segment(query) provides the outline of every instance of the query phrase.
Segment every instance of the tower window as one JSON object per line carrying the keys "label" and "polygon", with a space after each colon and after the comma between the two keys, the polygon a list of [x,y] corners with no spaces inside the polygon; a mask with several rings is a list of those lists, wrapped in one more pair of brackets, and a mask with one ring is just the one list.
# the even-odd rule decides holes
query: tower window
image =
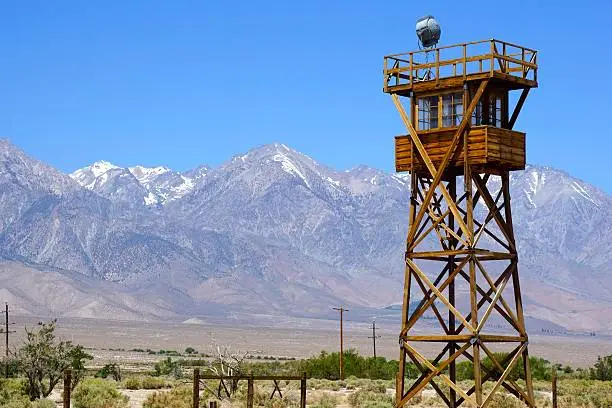
{"label": "tower window", "polygon": [[491,95],[489,99],[489,125],[497,127],[501,127],[502,107],[502,101],[501,96],[495,95]]}
{"label": "tower window", "polygon": [[490,94],[487,100],[487,102],[483,107],[483,100],[479,101],[472,115],[472,124],[477,126],[482,125],[487,125],[502,128],[502,96],[500,95]]}
{"label": "tower window", "polygon": [[463,117],[463,92],[455,92],[457,93],[446,94],[442,95],[442,117],[443,127],[450,127],[459,126],[460,123]]}
{"label": "tower window", "polygon": [[472,125],[474,125],[478,126],[483,125],[483,109],[482,100],[479,100],[472,114]]}
{"label": "tower window", "polygon": [[439,122],[438,113],[439,111],[438,96],[431,96],[431,97],[418,98],[418,118],[419,130],[426,130],[435,129],[439,127]]}

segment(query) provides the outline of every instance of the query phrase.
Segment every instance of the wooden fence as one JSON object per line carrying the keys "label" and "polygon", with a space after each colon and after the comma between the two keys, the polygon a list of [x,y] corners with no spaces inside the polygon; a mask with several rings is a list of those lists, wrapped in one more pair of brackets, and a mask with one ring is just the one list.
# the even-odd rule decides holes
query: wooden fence
{"label": "wooden fence", "polygon": [[202,385],[210,390],[206,385],[206,381],[219,381],[216,393],[217,397],[220,399],[224,398],[223,394],[229,399],[232,395],[239,381],[247,381],[247,395],[246,408],[253,408],[254,404],[254,381],[272,381],[274,386],[270,399],[274,398],[276,394],[282,399],[282,391],[278,381],[300,381],[300,408],[306,408],[306,380],[307,378],[305,373],[300,376],[259,376],[249,375],[223,376],[204,374],[200,374],[199,368],[195,368],[193,375],[193,408],[200,408],[200,386]]}

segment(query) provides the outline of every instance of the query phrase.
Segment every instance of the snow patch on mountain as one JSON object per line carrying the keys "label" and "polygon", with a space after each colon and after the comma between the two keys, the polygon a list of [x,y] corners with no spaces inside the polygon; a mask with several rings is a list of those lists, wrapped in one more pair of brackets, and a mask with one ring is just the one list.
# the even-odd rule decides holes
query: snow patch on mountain
{"label": "snow patch on mountain", "polygon": [[289,174],[294,175],[298,177],[305,183],[308,188],[312,188],[311,187],[307,179],[304,175],[295,164],[291,161],[289,157],[281,153],[279,153],[272,157],[273,161],[281,163],[283,170]]}
{"label": "snow patch on mountain", "polygon": [[593,199],[586,190],[585,188],[581,186],[578,182],[572,182],[570,185],[573,190],[577,192],[580,196],[589,201],[598,207],[599,207],[600,204],[594,200]]}

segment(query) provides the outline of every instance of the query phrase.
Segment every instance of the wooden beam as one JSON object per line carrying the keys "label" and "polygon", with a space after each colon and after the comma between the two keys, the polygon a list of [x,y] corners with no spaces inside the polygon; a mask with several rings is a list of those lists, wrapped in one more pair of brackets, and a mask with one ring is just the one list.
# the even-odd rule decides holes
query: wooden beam
{"label": "wooden beam", "polygon": [[[495,217],[492,213],[491,209],[488,208],[488,212],[483,223],[478,227],[478,229],[475,234],[473,247],[477,246],[477,245],[486,225]],[[498,208],[498,204],[499,200],[502,195],[502,190],[500,189],[494,201],[495,209],[495,210],[499,211]],[[475,220],[472,221],[475,222]]]}
{"label": "wooden beam", "polygon": [[402,339],[406,341],[423,342],[468,342],[475,337],[471,334],[463,335],[450,335],[415,335],[403,336]]}
{"label": "wooden beam", "polygon": [[[460,227],[467,234],[467,227],[460,218],[455,204],[446,190],[440,183],[442,176],[458,144],[463,133],[471,124],[471,119],[472,113],[476,107],[479,100],[488,85],[489,80],[483,80],[480,85],[477,92],[466,111],[460,124],[455,133],[450,146],[446,152],[438,169],[433,164],[414,129],[408,129],[415,145],[433,178],[430,189],[427,192],[423,204],[427,204],[431,199],[436,188],[439,186],[447,202],[447,204],[459,222]],[[422,206],[416,216],[416,222],[419,223],[424,214],[424,209]],[[398,110],[402,107],[397,96],[393,94],[395,103]],[[409,232],[409,238],[414,237],[414,225]]]}
{"label": "wooden beam", "polygon": [[[445,360],[445,364],[441,364],[440,366],[436,367],[432,364],[422,355],[408,344],[409,343],[404,342],[404,346],[411,352],[420,360],[422,364],[429,368],[433,373],[441,378],[447,385],[453,389],[466,400],[470,400],[473,404],[475,402],[471,396],[467,395],[464,391],[449,379],[446,375],[442,374],[442,372],[450,362],[454,360],[466,350],[471,345],[468,343],[463,346],[453,354],[454,358]],[[401,406],[402,404],[398,404]]]}
{"label": "wooden beam", "polygon": [[[453,213],[457,216],[458,212],[456,204],[452,202],[449,194],[444,185],[440,184],[441,174],[437,184],[432,183],[432,187],[427,192],[424,200],[415,219],[414,223],[410,227],[408,238],[409,243],[413,241],[415,232],[423,217],[426,208],[434,193],[437,185],[446,200],[449,207]],[[398,111],[400,111],[411,136],[413,143],[426,162],[428,168],[432,174],[436,171],[433,164],[427,155],[426,151],[415,130],[405,116],[405,113],[397,95],[392,95]],[[463,223],[461,228],[466,228]]]}
{"label": "wooden beam", "polygon": [[[410,358],[421,373],[422,375],[424,374],[423,378],[429,374],[430,370],[423,366],[416,357],[409,353],[407,353]],[[436,391],[440,397],[446,404],[448,406],[450,406],[450,402],[444,393],[440,388],[434,381],[430,381],[429,383]],[[437,362],[432,363],[437,365]],[[452,356],[452,351],[451,354]],[[452,360],[451,363],[452,365]]]}
{"label": "wooden beam", "polygon": [[530,90],[530,88],[524,88],[520,96],[514,109],[511,117],[508,123],[508,129],[513,129],[519,114],[527,97]]}
{"label": "wooden beam", "polygon": [[443,379],[446,377],[445,381],[451,388],[455,388],[458,393],[467,400],[473,401],[474,400],[448,379],[442,372],[448,365],[463,353],[470,345],[470,343],[465,344],[460,348],[451,356],[445,360],[437,367],[436,367],[428,360],[416,350],[407,343],[403,341],[403,346],[407,349],[410,354],[420,361],[420,363],[430,369],[431,373],[396,404],[397,407],[402,407],[407,402],[431,381],[436,375]]}
{"label": "wooden beam", "polygon": [[[488,300],[490,300],[490,296],[493,292],[493,290],[491,289],[485,293],[478,303],[478,308],[479,308]],[[506,273],[509,273],[510,266],[508,266],[506,270],[500,276],[496,281],[495,284],[498,285],[500,284],[502,280]],[[469,283],[469,277],[470,276],[463,272],[461,274]],[[460,325],[457,330],[456,333],[460,333],[463,329],[463,325]],[[471,319],[471,311],[466,318],[467,319]],[[481,289],[479,285],[476,285],[477,289]]]}
{"label": "wooden beam", "polygon": [[467,321],[463,316],[448,300],[429,279],[412,260],[406,258],[406,261],[412,269],[436,295],[438,299],[444,303],[463,324],[469,331],[475,332],[475,328],[469,323]]}
{"label": "wooden beam", "polygon": [[491,302],[487,308],[485,312],[481,318],[476,329],[479,334],[486,323],[488,318],[490,314],[493,310],[502,294],[504,289],[505,289],[506,285],[510,278],[509,274],[502,282],[501,285],[496,288],[495,294]]}
{"label": "wooden beam", "polygon": [[448,328],[435,303],[435,298],[431,296],[431,290],[428,291],[423,283],[419,277],[415,275],[415,280],[424,294],[425,298],[428,302],[431,298],[432,301],[430,305],[432,310],[436,316],[444,332],[448,334],[449,332]]}
{"label": "wooden beam", "polygon": [[482,404],[482,408],[486,408],[491,401],[497,389],[505,380],[512,370],[514,366],[518,361],[520,354],[526,346],[525,342],[519,350],[512,359],[500,378],[496,383],[485,400],[484,400]]}
{"label": "wooden beam", "polygon": [[[519,331],[521,335],[526,335],[524,327],[521,327],[517,319],[508,303],[505,300],[503,296],[500,296],[500,302],[504,307],[508,316],[507,319],[508,321],[508,317],[511,319],[510,324],[514,323],[513,326]],[[477,258],[476,263],[479,269],[492,290],[496,292],[498,290],[495,284],[492,279],[478,259]]]}
{"label": "wooden beam", "polygon": [[[483,366],[482,368],[485,373],[483,380],[483,384],[487,381],[495,374],[495,370],[487,370],[487,368]],[[514,355],[521,346],[519,345],[502,359],[502,365],[507,363]],[[505,383],[502,384],[511,394],[515,396],[519,399],[522,399],[521,394],[512,387]],[[474,363],[474,358],[469,352],[465,351],[463,354],[468,360]],[[475,387],[471,387],[466,393],[470,395],[475,392]],[[458,401],[458,406],[463,402],[463,398]]]}
{"label": "wooden beam", "polygon": [[[504,368],[499,362],[494,354],[484,344],[480,344],[482,348],[498,370],[500,374],[503,374]],[[530,401],[530,398],[514,380],[510,378],[508,381],[521,395],[522,399],[527,402]]]}
{"label": "wooden beam", "polygon": [[[482,298],[478,303],[478,308],[482,307],[486,301],[487,302],[491,303],[492,301],[491,295],[494,291],[494,289],[489,289],[489,292],[482,289],[480,285],[477,285],[477,290],[480,294]],[[512,319],[500,305],[496,305],[495,310],[497,310],[515,330],[520,333],[521,331],[519,328],[518,324],[514,321]],[[460,275],[466,279],[466,281],[469,281],[469,275],[462,271]],[[505,272],[501,274],[505,276]]]}
{"label": "wooden beam", "polygon": [[[416,322],[422,315],[429,306],[431,304],[435,301],[436,297],[431,297],[423,304],[422,302],[417,308],[411,317],[409,323],[401,330],[400,336],[404,336],[408,331]],[[444,290],[449,285],[453,282],[458,273],[462,270],[463,266],[467,263],[467,258],[457,265],[454,269],[448,276],[439,288],[440,292]],[[448,268],[448,264],[442,272],[441,277],[445,273]],[[434,291],[430,291],[430,293]]]}
{"label": "wooden beam", "polygon": [[[506,220],[503,220],[486,186],[481,178],[478,174],[472,174],[472,178],[484,201],[487,206],[492,213],[494,218],[500,229],[502,233],[507,240],[513,254],[516,250],[513,238],[511,236],[508,231]],[[506,204],[507,202],[505,199],[504,201]]]}
{"label": "wooden beam", "polygon": [[[414,382],[409,391],[410,392],[415,388],[426,378],[429,373],[429,371],[424,372],[424,370],[420,364],[417,366],[421,372],[421,374],[418,379]],[[452,356],[452,351],[450,351],[450,347],[451,343],[448,343],[437,356],[433,359],[432,364],[438,364],[440,360],[448,350]],[[401,350],[407,353],[413,361],[418,361],[411,355],[407,352],[405,347],[403,347],[403,342],[400,345]],[[408,394],[402,394],[398,401],[404,396]]]}

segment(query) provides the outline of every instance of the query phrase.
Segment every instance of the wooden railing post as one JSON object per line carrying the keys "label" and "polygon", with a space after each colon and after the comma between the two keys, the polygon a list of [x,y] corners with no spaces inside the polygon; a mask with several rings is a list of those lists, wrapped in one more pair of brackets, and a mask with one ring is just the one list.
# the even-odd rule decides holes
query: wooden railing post
{"label": "wooden railing post", "polygon": [[388,62],[387,57],[384,57],[384,62],[383,81],[383,90],[386,91],[387,89],[389,79],[390,79],[387,72],[388,72]]}
{"label": "wooden railing post", "polygon": [[558,408],[557,401],[557,372],[556,368],[553,367],[552,376],[552,408]]}
{"label": "wooden railing post", "polygon": [[436,82],[439,82],[440,72],[440,49],[436,49]]}
{"label": "wooden railing post", "polygon": [[463,77],[464,81],[465,81],[467,74],[467,46],[465,43],[463,46]]}
{"label": "wooden railing post", "polygon": [[200,373],[199,368],[195,368],[193,374],[193,408],[199,408],[200,400],[199,389],[200,377]]}
{"label": "wooden railing post", "polygon": [[490,55],[491,53],[490,62],[490,75],[493,76],[494,69],[494,65],[495,47],[495,40],[491,40],[490,47]]}
{"label": "wooden railing post", "polygon": [[70,408],[71,392],[71,371],[72,370],[68,369],[64,371],[64,380],[63,401],[63,408]]}
{"label": "wooden railing post", "polygon": [[413,54],[411,51],[409,60],[410,70],[410,84],[412,87],[413,83]]}
{"label": "wooden railing post", "polygon": [[301,394],[300,399],[300,408],[306,408],[306,373],[304,372],[301,379],[300,386],[300,390]]}
{"label": "wooden railing post", "polygon": [[248,379],[247,396],[247,408],[253,408],[254,400],[254,389],[253,376],[252,373]]}

